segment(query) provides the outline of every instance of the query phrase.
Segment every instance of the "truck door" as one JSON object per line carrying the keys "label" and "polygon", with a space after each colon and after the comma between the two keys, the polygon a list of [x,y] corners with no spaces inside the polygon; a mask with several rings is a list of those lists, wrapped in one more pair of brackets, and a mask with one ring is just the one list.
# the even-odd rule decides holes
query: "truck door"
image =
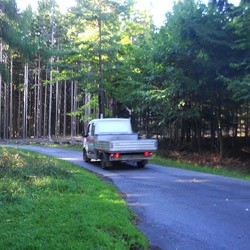
{"label": "truck door", "polygon": [[96,156],[94,148],[94,134],[95,124],[93,123],[91,124],[90,124],[88,128],[86,142],[87,142],[86,145],[87,146],[86,149],[88,157],[92,159],[96,159]]}

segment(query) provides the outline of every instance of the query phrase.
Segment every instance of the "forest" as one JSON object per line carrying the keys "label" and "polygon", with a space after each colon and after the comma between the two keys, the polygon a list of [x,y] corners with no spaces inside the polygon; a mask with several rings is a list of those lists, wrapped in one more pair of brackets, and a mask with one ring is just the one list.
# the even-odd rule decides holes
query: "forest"
{"label": "forest", "polygon": [[235,6],[226,0],[211,0],[206,4],[192,0],[181,0],[174,3],[172,12],[166,13],[164,24],[158,29],[154,24],[150,13],[136,10],[133,0],[76,0],[76,6],[69,8],[65,14],[61,13],[55,0],[40,0],[34,13],[30,7],[23,11],[18,10],[16,0],[0,0],[0,140],[20,138],[55,138],[80,135],[89,120],[100,117],[130,117],[135,131],[148,138],[157,137],[168,149],[192,147],[198,152],[208,150],[219,152],[221,159],[225,152],[225,147],[236,148],[240,146],[247,146],[249,142],[250,96],[250,0],[242,0],[239,6]]}

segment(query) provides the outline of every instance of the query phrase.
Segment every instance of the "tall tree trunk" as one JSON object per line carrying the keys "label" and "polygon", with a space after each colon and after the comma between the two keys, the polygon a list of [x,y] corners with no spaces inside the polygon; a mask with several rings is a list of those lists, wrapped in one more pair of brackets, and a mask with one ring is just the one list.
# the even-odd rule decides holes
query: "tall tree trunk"
{"label": "tall tree trunk", "polygon": [[237,145],[238,131],[238,111],[236,108],[235,113],[235,121],[233,131],[234,129],[233,138],[233,147],[234,149],[235,145]]}
{"label": "tall tree trunk", "polygon": [[73,127],[74,119],[73,115],[74,109],[74,83],[75,82],[71,81],[71,137],[75,136],[74,135],[74,131],[73,133],[74,130]]}
{"label": "tall tree trunk", "polygon": [[[27,96],[28,100],[27,104],[30,103],[31,105],[28,105],[27,110],[28,111],[27,114],[27,129],[28,127],[27,137],[30,137],[32,133],[31,130],[32,132],[32,125],[33,127],[32,120],[32,106],[33,106],[32,103],[32,89],[31,91],[27,91]],[[31,115],[28,115],[29,114]]]}
{"label": "tall tree trunk", "polygon": [[88,92],[87,88],[85,88],[85,98],[84,102],[85,106],[85,117],[86,117],[88,121],[85,124],[84,130],[86,131],[88,124],[88,122],[90,118],[91,113],[91,109],[89,103],[91,100],[91,96]]}
{"label": "tall tree trunk", "polygon": [[39,97],[39,107],[38,118],[39,116],[38,127],[39,131],[38,135],[39,139],[42,135],[42,121],[43,107],[42,102],[43,104],[43,84],[41,78],[41,69],[40,71],[40,76],[38,82],[39,80],[39,87],[40,85],[39,90],[40,88]]}
{"label": "tall tree trunk", "polygon": [[34,134],[34,138],[38,137],[37,136],[37,97],[38,99],[37,94],[37,77],[35,73],[35,81],[34,96],[34,108],[33,106],[34,111],[34,115],[33,119],[34,117],[33,124]]}
{"label": "tall tree trunk", "polygon": [[19,85],[18,90],[18,101],[19,99],[18,104],[18,124],[17,133],[17,137],[20,138],[20,134],[21,134],[20,130],[21,126],[21,90]]}
{"label": "tall tree trunk", "polygon": [[[56,101],[55,106],[56,106],[55,109],[55,138],[58,138],[58,94],[59,88],[58,84],[59,84],[57,80],[56,82],[56,98],[55,103]],[[57,58],[57,63],[59,60],[59,58]],[[57,70],[58,72],[58,68],[57,66]]]}
{"label": "tall tree trunk", "polygon": [[27,119],[28,103],[28,63],[25,64],[24,73],[24,93],[23,110],[23,139],[26,139],[27,137]]}
{"label": "tall tree trunk", "polygon": [[211,150],[214,150],[215,136],[215,118],[213,114],[212,113],[211,124]]}
{"label": "tall tree trunk", "polygon": [[[8,94],[7,83],[8,82],[4,81],[4,125],[3,138],[6,139],[7,139],[8,131],[8,120],[7,116],[8,108],[8,98],[7,100]],[[6,55],[5,60],[5,65],[7,65],[7,59],[8,59]]]}
{"label": "tall tree trunk", "polygon": [[67,90],[66,79],[64,82],[64,119],[63,134],[64,139],[66,136],[66,107],[67,107],[66,105],[67,101],[66,103],[67,99]]}
{"label": "tall tree trunk", "polygon": [[56,101],[55,106],[55,138],[58,138],[58,129],[57,124],[58,126],[57,122],[58,124],[58,80],[56,83],[56,98],[55,103]]}
{"label": "tall tree trunk", "polygon": [[5,80],[4,82],[4,117],[3,132],[3,139],[6,140],[7,132],[7,84]]}
{"label": "tall tree trunk", "polygon": [[[39,77],[40,72],[39,65],[38,65],[37,83],[37,101],[36,112],[36,116],[34,116],[34,119],[36,124],[36,128],[35,135],[37,139],[40,138],[39,133],[39,121],[40,105],[40,92]],[[39,58],[38,60],[40,60]],[[37,63],[39,64],[39,62]]]}
{"label": "tall tree trunk", "polygon": [[41,137],[42,119],[41,114],[42,116],[42,89],[41,72],[41,58],[39,54],[38,65],[38,76],[37,82],[38,80],[38,85],[37,102],[38,100],[37,107],[37,115],[36,119],[37,127],[36,137],[39,138]]}
{"label": "tall tree trunk", "polygon": [[[51,124],[52,122],[51,123],[52,113],[52,95],[53,87],[52,89],[53,84],[52,86],[53,74],[53,68],[52,66],[53,62],[53,58],[51,55],[50,62],[50,87],[49,104],[49,113],[48,130],[48,137],[50,141],[51,139]],[[53,49],[54,39],[54,18],[52,21],[51,42],[51,49]]]}
{"label": "tall tree trunk", "polygon": [[[50,86],[49,90],[50,88],[49,95],[49,114],[48,129],[48,137],[50,141],[51,139],[51,123],[52,107],[52,93],[53,89],[52,86],[53,86],[51,82],[49,85]],[[51,69],[50,76],[50,80],[52,83],[53,78],[52,80],[52,71]]]}
{"label": "tall tree trunk", "polygon": [[26,66],[26,85],[25,89],[26,95],[26,104],[25,102],[26,107],[25,122],[25,127],[26,129],[25,134],[25,138],[27,138],[28,124],[28,63]]}
{"label": "tall tree trunk", "polygon": [[61,116],[61,103],[62,105],[61,101],[62,91],[62,86],[61,82],[59,82],[58,89],[58,117],[57,126],[57,130],[58,136],[60,136],[60,132]]}
{"label": "tall tree trunk", "polygon": [[[77,96],[78,88],[76,83],[74,83],[74,105],[73,109],[74,107],[74,112],[78,111],[77,110]],[[76,136],[76,123],[77,117],[75,114],[74,117],[73,122],[74,136]]]}
{"label": "tall tree trunk", "polygon": [[104,90],[103,77],[102,60],[102,24],[101,19],[98,19],[99,37],[99,64],[100,82],[100,102],[99,107],[100,111],[100,118],[105,117],[104,97]]}
{"label": "tall tree trunk", "polygon": [[[10,100],[9,95],[9,84],[7,84],[6,95],[6,139],[8,139],[9,133],[9,100],[10,102],[9,98]],[[7,59],[6,61],[6,66],[7,64]]]}
{"label": "tall tree trunk", "polygon": [[15,138],[16,137],[18,128],[17,123],[17,118],[18,102],[18,89],[16,85],[13,85],[13,105],[12,103],[13,109],[13,116],[12,120],[13,126],[12,138]]}
{"label": "tall tree trunk", "polygon": [[196,128],[197,143],[198,145],[198,152],[200,155],[201,151],[201,133],[200,124],[198,118],[197,118],[195,122]]}
{"label": "tall tree trunk", "polygon": [[12,139],[13,133],[13,59],[11,54],[10,61],[11,59],[10,64],[11,64],[10,67],[10,131],[9,138]]}
{"label": "tall tree trunk", "polygon": [[23,99],[23,127],[22,125],[23,129],[23,139],[25,139],[26,133],[25,135],[26,127],[26,121],[25,123],[26,119],[26,65],[25,63],[24,70],[24,84]]}
{"label": "tall tree trunk", "polygon": [[[45,88],[45,93],[44,97],[45,95],[44,99],[45,97],[44,104],[44,117],[43,132],[43,136],[45,139],[46,135],[46,131],[47,125],[46,127],[47,122],[46,118],[47,120],[47,92],[48,92],[47,90],[48,88],[46,83]],[[46,82],[47,80],[47,72],[46,74]]]}
{"label": "tall tree trunk", "polygon": [[[1,120],[2,122],[2,111],[1,113],[2,107],[2,76],[0,71],[0,138],[1,140],[1,135],[2,125]],[[0,39],[0,64],[2,64],[2,42]]]}
{"label": "tall tree trunk", "polygon": [[221,113],[221,108],[219,105],[217,115],[218,122],[219,136],[219,144],[220,160],[220,164],[222,164],[222,162],[224,154],[223,139],[223,127]]}
{"label": "tall tree trunk", "polygon": [[[55,117],[55,138],[58,138],[59,134],[59,128],[58,124],[59,116],[59,108],[60,110],[59,101],[59,83],[57,79],[56,84],[56,108],[55,112],[56,110]],[[59,52],[59,40],[58,38],[57,45],[57,49]],[[57,55],[57,63],[59,63],[59,58]],[[57,66],[57,72],[59,72],[59,68]]]}

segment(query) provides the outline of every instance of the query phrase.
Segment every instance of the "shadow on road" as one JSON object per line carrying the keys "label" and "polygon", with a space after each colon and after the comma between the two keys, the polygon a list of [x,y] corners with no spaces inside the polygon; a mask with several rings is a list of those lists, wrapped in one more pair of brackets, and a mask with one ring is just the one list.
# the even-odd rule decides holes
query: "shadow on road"
{"label": "shadow on road", "polygon": [[[146,165],[145,168],[138,168],[136,164],[137,163],[130,161],[132,162],[125,162],[127,163],[119,162],[115,162],[115,164],[107,170],[113,171],[111,170],[120,171],[118,170],[127,171],[134,171],[139,170],[144,171],[142,170],[148,167]],[[101,168],[101,163],[102,162],[98,161],[93,162],[95,161],[92,162],[90,163],[99,168]]]}

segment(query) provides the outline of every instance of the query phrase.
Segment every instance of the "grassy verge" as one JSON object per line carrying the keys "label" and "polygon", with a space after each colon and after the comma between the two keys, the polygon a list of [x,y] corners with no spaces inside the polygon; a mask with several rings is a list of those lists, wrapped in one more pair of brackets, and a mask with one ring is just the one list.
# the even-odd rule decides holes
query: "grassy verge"
{"label": "grassy verge", "polygon": [[152,161],[151,159],[150,163],[159,165],[164,166],[172,167],[189,170],[219,175],[228,177],[237,178],[241,179],[250,180],[250,176],[249,173],[240,172],[232,171],[222,168],[217,167],[203,166],[195,165],[183,162],[181,162],[177,160],[168,159],[160,157],[161,156],[154,155]]}
{"label": "grassy verge", "polygon": [[0,243],[1,249],[148,249],[148,244],[144,235],[138,231],[135,225],[135,217],[131,210],[120,196],[118,192],[113,186],[101,181],[94,175],[70,163],[50,157],[32,152],[13,149],[0,148]]}
{"label": "grassy verge", "polygon": [[[40,146],[52,148],[59,148],[68,149],[82,151],[83,147],[84,146],[80,145],[75,144],[77,145],[65,144],[61,145],[59,144],[45,143],[42,143],[38,144],[29,144],[27,145],[36,146]],[[24,144],[22,145],[26,145],[28,144]]]}

